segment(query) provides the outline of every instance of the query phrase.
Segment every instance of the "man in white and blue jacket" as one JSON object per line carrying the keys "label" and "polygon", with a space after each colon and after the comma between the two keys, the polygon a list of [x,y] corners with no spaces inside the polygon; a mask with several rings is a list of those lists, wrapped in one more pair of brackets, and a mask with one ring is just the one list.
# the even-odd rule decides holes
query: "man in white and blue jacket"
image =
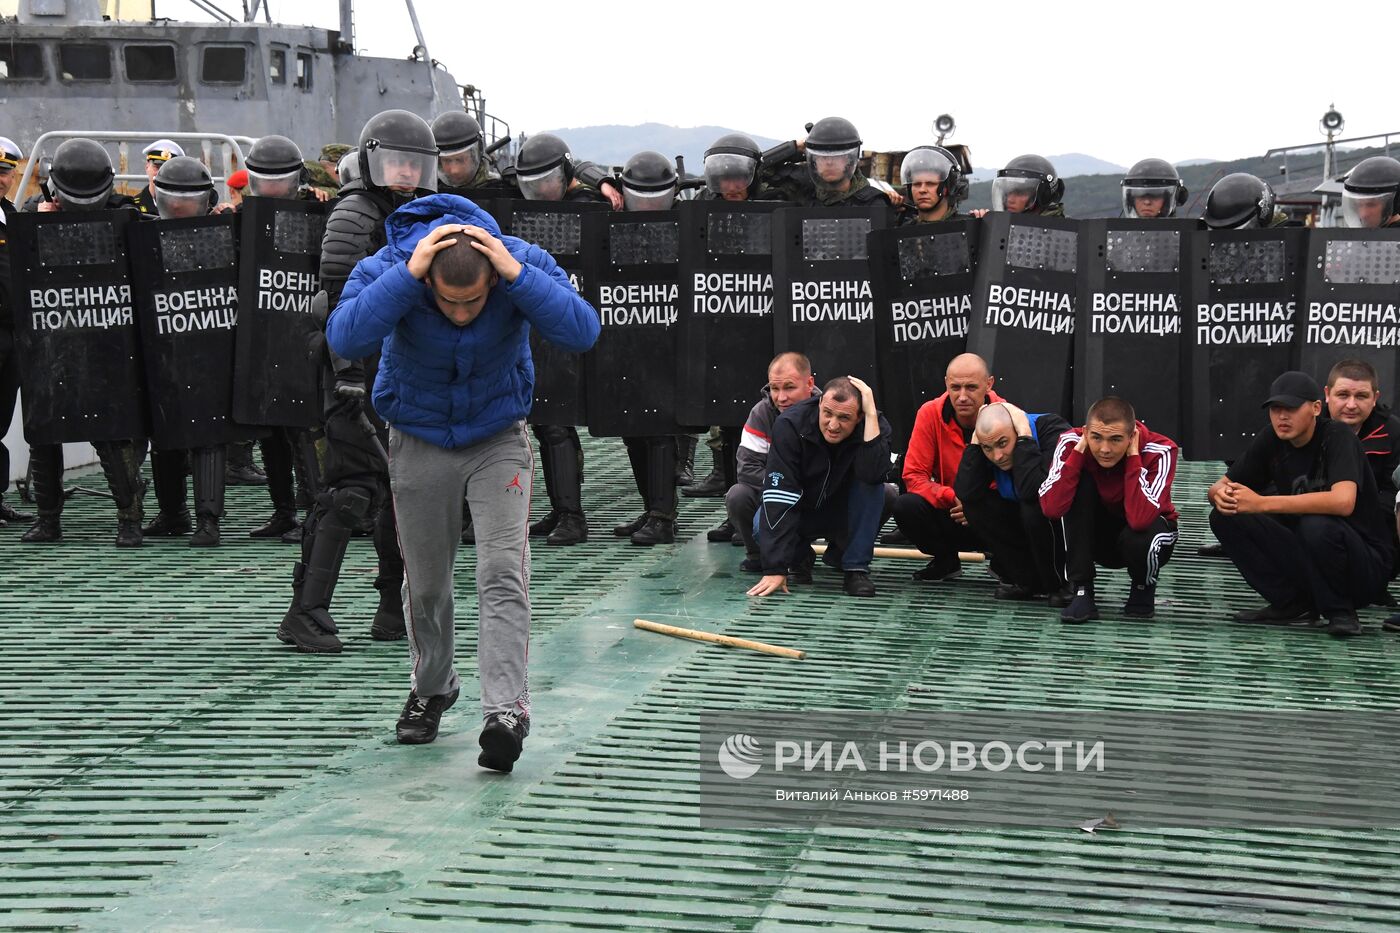
{"label": "man in white and blue jacket", "polygon": [[524,424],[531,405],[535,373],[529,348],[530,328],[568,352],[586,352],[599,335],[599,317],[545,250],[513,237],[502,237],[494,219],[470,201],[454,195],[432,195],[400,207],[386,220],[387,246],[357,264],[327,325],[328,344],[342,357],[354,360],[382,350],[372,403],[389,426],[390,478],[405,566],[404,600],[412,666],[412,691],[396,728],[399,742],[418,745],[435,739],[441,714],[455,702],[461,685],[453,666],[453,565],[460,536],[464,492],[477,528],[478,658],[483,716],[481,766],[509,773],[530,728],[526,657],[530,621],[528,523],[533,460]]}

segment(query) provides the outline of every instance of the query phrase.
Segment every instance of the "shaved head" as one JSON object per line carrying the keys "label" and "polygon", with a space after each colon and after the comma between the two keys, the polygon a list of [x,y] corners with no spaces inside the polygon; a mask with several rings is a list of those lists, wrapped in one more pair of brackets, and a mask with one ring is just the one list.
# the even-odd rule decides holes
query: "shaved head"
{"label": "shaved head", "polygon": [[968,375],[972,377],[985,379],[991,375],[988,365],[984,359],[975,353],[964,353],[955,357],[949,364],[945,372],[945,376],[951,377],[955,372],[960,375]]}
{"label": "shaved head", "polygon": [[982,409],[978,415],[976,423],[976,430],[979,436],[987,437],[999,433],[1004,429],[1014,431],[1013,422],[1009,413],[1004,405],[998,403],[988,405]]}

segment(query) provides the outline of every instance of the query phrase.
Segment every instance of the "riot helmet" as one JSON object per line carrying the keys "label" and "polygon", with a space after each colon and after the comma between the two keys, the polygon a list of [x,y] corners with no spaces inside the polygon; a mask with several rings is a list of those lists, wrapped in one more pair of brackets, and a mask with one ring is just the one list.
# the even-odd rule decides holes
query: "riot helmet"
{"label": "riot helmet", "polygon": [[435,118],[431,126],[438,152],[439,175],[442,183],[455,187],[465,187],[474,180],[482,163],[482,134],[477,120],[464,111],[448,111]]}
{"label": "riot helmet", "polygon": [[758,166],[762,153],[755,141],[740,132],[721,136],[704,154],[703,171],[707,188],[714,197],[733,201],[746,200],[756,179]]}
{"label": "riot helmet", "polygon": [[967,188],[959,160],[949,151],[939,146],[920,146],[908,152],[901,163],[900,178],[905,190],[905,196],[919,211],[932,211],[946,199],[953,207],[966,196]]}
{"label": "riot helmet", "polygon": [[404,110],[388,110],[375,115],[365,124],[359,139],[361,178],[370,188],[386,189],[405,195],[416,195],[435,192],[437,188],[436,163],[438,152],[431,128],[421,117]]}
{"label": "riot helmet", "polygon": [[1177,209],[1184,205],[1188,193],[1175,167],[1165,160],[1151,158],[1140,161],[1133,165],[1121,182],[1123,216],[1130,218],[1159,219],[1174,216]]}
{"label": "riot helmet", "polygon": [[1275,210],[1275,195],[1273,189],[1260,178],[1248,173],[1232,173],[1220,179],[1211,189],[1207,196],[1203,219],[1209,229],[1250,229],[1266,227],[1272,222]]}
{"label": "riot helmet", "polygon": [[1057,176],[1054,166],[1047,158],[1033,154],[1025,154],[1010,160],[993,180],[991,192],[992,210],[1016,213],[1041,213],[1059,203],[1064,194],[1064,181]]}
{"label": "riot helmet", "polygon": [[651,150],[645,150],[627,159],[622,176],[624,211],[649,211],[668,210],[673,206],[677,187],[677,174],[671,162],[658,152]]}
{"label": "riot helmet", "polygon": [[301,152],[297,144],[285,136],[270,135],[259,138],[251,148],[245,160],[249,181],[249,193],[254,196],[280,198],[293,198],[304,179],[305,169]]}
{"label": "riot helmet", "polygon": [[839,117],[828,117],[817,121],[807,135],[804,146],[806,152],[809,175],[818,190],[840,190],[853,179],[861,153],[862,141],[857,130],[850,121]]}
{"label": "riot helmet", "polygon": [[342,156],[337,166],[337,176],[342,186],[346,185],[360,178],[359,152],[358,148],[352,148]]}
{"label": "riot helmet", "polygon": [[559,201],[563,199],[573,178],[573,167],[571,153],[563,140],[554,134],[541,133],[530,137],[521,145],[515,161],[516,181],[523,197],[528,200]]}
{"label": "riot helmet", "polygon": [[90,139],[70,139],[61,144],[55,153],[50,173],[50,182],[54,196],[61,208],[71,210],[96,209],[103,207],[112,194],[114,173],[110,157],[103,146]]}
{"label": "riot helmet", "polygon": [[1374,156],[1361,161],[1347,175],[1343,184],[1342,208],[1343,226],[1359,228],[1376,228],[1385,226],[1399,210],[1396,197],[1400,190],[1400,161],[1387,156]]}
{"label": "riot helmet", "polygon": [[215,190],[209,171],[202,162],[192,157],[178,156],[170,159],[161,166],[155,178],[155,201],[160,219],[175,219],[201,216],[209,212],[215,201]]}

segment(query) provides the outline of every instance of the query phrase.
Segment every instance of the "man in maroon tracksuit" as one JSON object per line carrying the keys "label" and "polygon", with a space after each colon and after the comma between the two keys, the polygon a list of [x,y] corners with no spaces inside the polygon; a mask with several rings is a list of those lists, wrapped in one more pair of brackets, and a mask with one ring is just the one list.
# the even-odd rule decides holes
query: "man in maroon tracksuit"
{"label": "man in maroon tracksuit", "polygon": [[1180,448],[1172,439],[1154,433],[1136,419],[1132,406],[1122,399],[1107,396],[1089,408],[1085,428],[1061,434],[1047,478],[1040,488],[1041,508],[1048,519],[1063,519],[1067,551],[1067,577],[1075,595],[1060,616],[1065,622],[1083,622],[1098,618],[1093,585],[1096,563],[1109,567],[1126,567],[1133,585],[1123,613],[1132,618],[1151,618],[1155,609],[1155,590],[1161,568],[1168,561],[1177,538],[1177,514],[1169,497]]}

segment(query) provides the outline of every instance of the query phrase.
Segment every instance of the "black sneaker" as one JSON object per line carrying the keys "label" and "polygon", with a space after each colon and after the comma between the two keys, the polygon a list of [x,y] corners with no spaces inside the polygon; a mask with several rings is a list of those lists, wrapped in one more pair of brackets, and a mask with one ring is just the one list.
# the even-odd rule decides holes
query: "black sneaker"
{"label": "black sneaker", "polygon": [[459,695],[459,689],[446,694],[423,698],[411,691],[396,725],[397,741],[401,744],[425,744],[433,742],[437,736],[441,717],[443,713],[454,705]]}
{"label": "black sneaker", "polygon": [[761,574],[763,570],[761,559],[747,557],[740,563],[739,567],[742,572],[749,573]]}
{"label": "black sneaker", "polygon": [[949,557],[941,557],[930,560],[926,566],[912,575],[913,580],[925,582],[934,582],[951,579],[961,574],[961,563],[957,555]]}
{"label": "black sneaker", "polygon": [[0,525],[9,524],[31,524],[35,519],[35,515],[29,513],[19,512],[0,500]]}
{"label": "black sneaker", "polygon": [[334,631],[322,625],[309,613],[294,606],[285,615],[277,631],[277,639],[285,644],[293,644],[298,651],[305,653],[341,653],[343,646]]}
{"label": "black sneaker", "polygon": [[1315,621],[1317,617],[1316,611],[1308,606],[1295,604],[1286,606],[1269,605],[1259,609],[1239,611],[1232,616],[1233,621],[1244,623],[1278,625],[1305,624]]}
{"label": "black sneaker", "polygon": [[536,522],[529,527],[528,537],[548,537],[555,529],[559,523],[560,519],[558,511],[550,510],[540,521]]}
{"label": "black sneaker", "polygon": [[1069,605],[1062,610],[1061,616],[1062,622],[1073,623],[1081,623],[1099,619],[1092,583],[1074,584],[1073,596]]}
{"label": "black sneaker", "polygon": [[512,773],[514,762],[519,759],[523,746],[523,742],[529,732],[529,717],[519,717],[512,712],[490,714],[485,719],[478,743],[482,750],[478,758],[478,766],[504,773]]}
{"label": "black sneaker", "polygon": [[994,589],[993,598],[998,600],[1015,601],[1028,601],[1036,598],[1037,594],[1031,588],[1012,583],[1001,583]]}
{"label": "black sneaker", "polygon": [[1204,557],[1221,558],[1227,557],[1224,547],[1219,542],[1198,547],[1197,552],[1198,556]]}
{"label": "black sneaker", "polygon": [[1362,628],[1356,613],[1350,610],[1328,613],[1327,633],[1335,637],[1349,637],[1361,634]]}
{"label": "black sneaker", "polygon": [[1141,586],[1133,584],[1130,590],[1129,596],[1122,610],[1125,617],[1140,619],[1150,619],[1154,617],[1155,611],[1155,586]]}
{"label": "black sneaker", "polygon": [[874,597],[878,591],[870,579],[868,571],[853,570],[844,572],[844,581],[843,586],[846,594],[853,597]]}
{"label": "black sneaker", "polygon": [[1075,595],[1073,587],[1066,584],[1059,589],[1049,594],[1048,599],[1048,605],[1052,608],[1063,608],[1069,606]]}
{"label": "black sneaker", "polygon": [[708,542],[715,543],[730,542],[736,539],[737,533],[727,518],[721,524],[706,533],[706,538]]}

